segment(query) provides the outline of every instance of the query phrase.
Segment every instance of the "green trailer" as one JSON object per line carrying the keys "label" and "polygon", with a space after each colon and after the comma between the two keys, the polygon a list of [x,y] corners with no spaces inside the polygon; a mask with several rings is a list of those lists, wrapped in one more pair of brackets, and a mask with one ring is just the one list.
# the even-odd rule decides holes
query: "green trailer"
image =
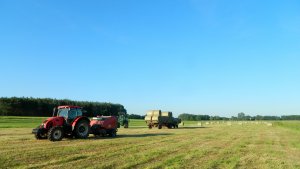
{"label": "green trailer", "polygon": [[172,116],[172,112],[163,112],[160,110],[151,110],[149,111],[148,111],[145,117],[145,121],[147,125],[149,128],[150,129],[154,127],[158,127],[158,129],[160,129],[164,126],[168,128],[178,128],[179,123],[181,123],[181,119],[177,118],[175,118]]}

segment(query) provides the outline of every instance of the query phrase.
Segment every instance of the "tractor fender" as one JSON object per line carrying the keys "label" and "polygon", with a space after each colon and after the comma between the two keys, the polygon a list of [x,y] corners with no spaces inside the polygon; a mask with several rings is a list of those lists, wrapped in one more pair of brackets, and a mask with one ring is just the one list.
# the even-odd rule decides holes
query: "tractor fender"
{"label": "tractor fender", "polygon": [[82,117],[77,117],[72,123],[72,131],[73,131],[76,125],[79,121],[84,120],[88,121],[88,122],[90,126],[90,119],[86,117],[80,116]]}

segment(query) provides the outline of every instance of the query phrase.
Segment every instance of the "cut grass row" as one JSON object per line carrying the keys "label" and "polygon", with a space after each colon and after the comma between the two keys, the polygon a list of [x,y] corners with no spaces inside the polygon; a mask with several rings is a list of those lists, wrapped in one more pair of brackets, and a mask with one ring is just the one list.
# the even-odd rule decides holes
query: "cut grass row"
{"label": "cut grass row", "polygon": [[121,128],[118,133],[118,137],[114,138],[96,138],[92,136],[85,140],[69,139],[54,143],[47,140],[35,140],[31,132],[31,128],[4,128],[0,129],[0,168],[300,168],[300,147],[299,143],[300,137],[300,133],[296,128],[300,127],[300,122],[275,122],[273,126],[268,126],[263,123],[255,124],[247,124],[239,125],[238,123],[229,126],[226,124],[217,124],[202,128],[182,127],[178,129],[151,129],[136,127],[127,129]]}

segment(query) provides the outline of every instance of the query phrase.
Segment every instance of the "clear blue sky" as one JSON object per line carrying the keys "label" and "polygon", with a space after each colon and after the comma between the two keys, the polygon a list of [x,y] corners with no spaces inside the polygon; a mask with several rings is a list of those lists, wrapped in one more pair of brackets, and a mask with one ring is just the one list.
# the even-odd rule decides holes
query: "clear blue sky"
{"label": "clear blue sky", "polygon": [[246,1],[202,0],[156,0],[80,1],[0,0],[0,96],[50,97],[51,98],[121,103],[127,108],[128,113],[143,114],[150,109],[170,110],[176,114],[189,113],[229,116],[242,112],[252,115],[273,115],[300,114],[300,0],[250,0]]}

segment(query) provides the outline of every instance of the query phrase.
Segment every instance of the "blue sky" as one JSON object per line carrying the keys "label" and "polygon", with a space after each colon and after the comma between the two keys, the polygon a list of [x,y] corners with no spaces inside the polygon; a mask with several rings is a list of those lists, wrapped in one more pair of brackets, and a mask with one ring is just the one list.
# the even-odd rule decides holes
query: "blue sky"
{"label": "blue sky", "polygon": [[50,97],[51,98],[121,103],[127,108],[128,113],[143,114],[150,109],[170,110],[177,114],[188,113],[230,116],[242,112],[252,115],[280,115],[300,113],[300,2],[296,0],[279,1],[269,0],[264,1],[254,0],[243,1],[235,0],[229,1],[217,0],[167,0],[135,1],[131,0],[121,1],[34,1],[0,0],[0,77],[0,96]]}

